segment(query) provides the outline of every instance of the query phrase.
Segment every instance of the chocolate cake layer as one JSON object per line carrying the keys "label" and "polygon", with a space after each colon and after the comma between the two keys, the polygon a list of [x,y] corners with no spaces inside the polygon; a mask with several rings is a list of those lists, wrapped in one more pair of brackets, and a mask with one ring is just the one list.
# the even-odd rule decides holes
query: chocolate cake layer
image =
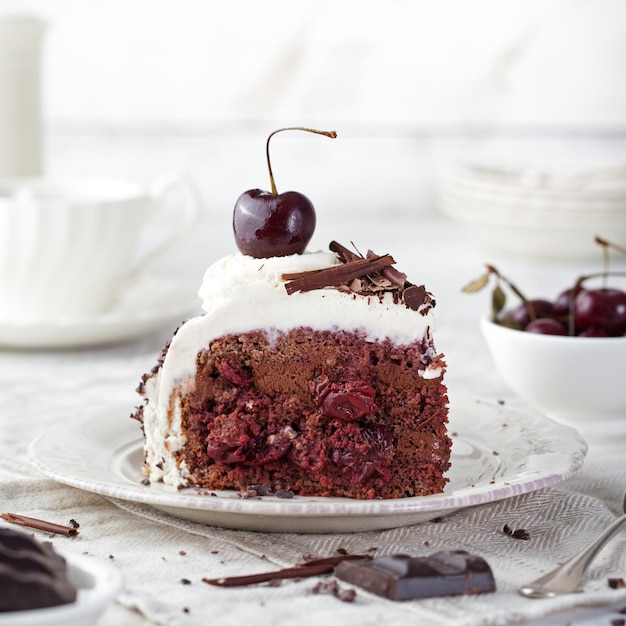
{"label": "chocolate cake layer", "polygon": [[421,342],[398,346],[388,341],[368,341],[360,332],[330,332],[300,328],[285,332],[255,331],[216,339],[198,354],[195,381],[175,392],[180,401],[185,445],[175,453],[189,484],[214,489],[227,488],[244,489],[251,484],[270,484],[273,489],[287,488],[300,495],[343,496],[358,498],[393,498],[440,493],[447,481],[443,474],[449,467],[450,441],[446,433],[447,413],[446,389],[442,382],[444,363],[437,378],[427,376],[435,356],[428,333]]}

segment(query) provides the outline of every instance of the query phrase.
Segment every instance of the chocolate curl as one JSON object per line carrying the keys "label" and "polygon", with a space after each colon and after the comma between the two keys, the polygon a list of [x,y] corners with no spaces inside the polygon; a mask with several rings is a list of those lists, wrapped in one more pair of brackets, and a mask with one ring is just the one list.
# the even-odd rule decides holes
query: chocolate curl
{"label": "chocolate curl", "polygon": [[[329,249],[334,252],[346,263],[350,263],[363,258],[356,253],[353,252],[341,244],[335,241],[331,241],[329,245]],[[380,273],[391,282],[394,286],[401,288],[405,285],[407,279],[407,275],[393,267],[389,266],[381,269]],[[377,256],[372,251],[368,251],[366,258],[373,258]]]}
{"label": "chocolate curl", "polygon": [[310,577],[332,573],[336,565],[343,561],[348,560],[371,559],[372,557],[368,555],[340,555],[342,556],[331,557],[313,560],[293,567],[270,572],[265,572],[257,574],[229,577],[225,577],[213,579],[203,578],[202,581],[213,586],[228,587],[244,586],[268,582],[274,580],[281,580],[291,578],[299,578]]}
{"label": "chocolate curl", "polygon": [[10,523],[43,531],[45,532],[59,534],[70,537],[78,536],[79,532],[74,526],[66,526],[17,514],[9,513],[1,513],[0,518],[1,518]]}
{"label": "chocolate curl", "polygon": [[375,256],[371,258],[359,259],[345,264],[308,272],[284,274],[282,278],[286,281],[285,287],[289,295],[299,291],[309,291],[326,287],[335,287],[346,283],[354,279],[362,277],[375,272],[379,272],[383,269],[395,263],[394,259],[389,254],[382,256]]}

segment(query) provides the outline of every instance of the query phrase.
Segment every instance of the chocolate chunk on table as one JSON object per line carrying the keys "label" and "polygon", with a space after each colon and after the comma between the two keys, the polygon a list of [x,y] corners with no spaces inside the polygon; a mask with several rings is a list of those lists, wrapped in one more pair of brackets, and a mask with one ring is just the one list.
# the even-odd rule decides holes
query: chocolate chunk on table
{"label": "chocolate chunk on table", "polygon": [[344,561],[335,567],[335,575],[340,579],[376,594],[394,600],[406,600],[441,596],[485,593],[494,592],[496,588],[492,572],[487,562],[481,557],[472,555],[464,550],[439,552],[427,557],[413,557],[401,554],[376,558],[368,561]]}

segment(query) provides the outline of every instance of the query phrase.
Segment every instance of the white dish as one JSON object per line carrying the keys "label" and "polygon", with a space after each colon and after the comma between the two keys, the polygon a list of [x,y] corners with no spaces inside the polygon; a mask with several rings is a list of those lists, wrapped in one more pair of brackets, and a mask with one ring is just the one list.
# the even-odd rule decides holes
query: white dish
{"label": "white dish", "polygon": [[197,288],[168,279],[152,277],[138,283],[121,298],[117,306],[110,311],[98,315],[37,321],[0,319],[0,347],[21,348],[70,348],[91,346],[123,341],[142,336],[168,325],[174,329],[187,316],[194,312],[199,311],[200,301],[197,295]]}
{"label": "white dish", "polygon": [[145,504],[178,517],[210,525],[240,529],[274,532],[346,532],[383,529],[404,526],[438,517],[462,508],[503,499],[554,485],[572,476],[582,467],[587,445],[574,429],[560,424],[531,411],[515,411],[495,402],[472,399],[461,399],[452,402],[449,429],[453,440],[452,461],[448,484],[442,494],[387,500],[354,500],[346,498],[300,497],[281,499],[271,496],[256,500],[238,498],[235,491],[217,491],[217,497],[190,489],[179,491],[161,484],[142,485],[143,442],[138,423],[128,417],[129,409],[112,407],[60,425],[31,443],[28,453],[35,467],[53,480],[82,489],[118,499]]}
{"label": "white dish", "polygon": [[55,607],[4,613],[0,613],[0,626],[87,626],[95,623],[106,608],[116,597],[121,587],[121,577],[117,569],[108,562],[88,556],[57,550],[67,561],[69,578],[78,588],[77,600],[73,603]]}
{"label": "white dish", "polygon": [[484,316],[479,324],[487,346],[500,375],[509,388],[531,405],[558,421],[574,425],[578,428],[593,430],[598,421],[608,419],[624,424],[626,412],[626,391],[622,367],[624,356],[626,352],[626,337],[576,337],[538,334],[507,328]]}

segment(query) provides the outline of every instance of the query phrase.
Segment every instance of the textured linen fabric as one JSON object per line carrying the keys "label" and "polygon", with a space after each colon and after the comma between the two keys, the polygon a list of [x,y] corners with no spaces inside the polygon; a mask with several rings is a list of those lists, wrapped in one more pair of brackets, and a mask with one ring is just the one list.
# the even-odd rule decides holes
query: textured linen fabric
{"label": "textured linen fabric", "polygon": [[[626,577],[626,533],[619,534],[600,554],[588,572],[583,592],[548,600],[529,600],[518,595],[516,589],[580,550],[621,513],[621,502],[626,483],[624,426],[609,422],[580,430],[590,445],[585,465],[576,476],[556,486],[490,504],[457,511],[443,519],[390,530],[336,534],[261,533],[218,528],[182,520],[143,505],[103,497],[56,483],[42,476],[31,466],[26,449],[33,438],[59,423],[80,416],[88,407],[127,404],[130,410],[139,400],[133,392],[142,373],[150,369],[167,334],[158,334],[142,341],[95,350],[36,352],[0,352],[0,501],[2,510],[63,523],[74,517],[80,524],[80,535],[74,539],[37,532],[39,539],[51,539],[54,546],[112,561],[123,575],[123,591],[101,619],[101,626],[124,624],[201,625],[214,622],[225,626],[248,623],[280,625],[334,623],[350,626],[369,624],[490,625],[518,623],[553,615],[564,609],[626,604],[626,589],[609,589],[608,577]],[[294,564],[309,552],[325,557],[339,550],[377,555],[401,552],[423,556],[441,549],[464,549],[485,557],[493,569],[498,589],[494,594],[393,603],[358,589],[354,603],[343,602],[331,595],[313,592],[320,577],[245,588],[220,589],[203,583],[202,578],[256,573]],[[456,325],[438,332],[438,346],[446,352],[449,365],[448,387],[502,399],[523,411],[525,406],[503,387],[488,358],[475,325]],[[504,525],[528,530],[530,541],[516,540],[501,532]]]}

